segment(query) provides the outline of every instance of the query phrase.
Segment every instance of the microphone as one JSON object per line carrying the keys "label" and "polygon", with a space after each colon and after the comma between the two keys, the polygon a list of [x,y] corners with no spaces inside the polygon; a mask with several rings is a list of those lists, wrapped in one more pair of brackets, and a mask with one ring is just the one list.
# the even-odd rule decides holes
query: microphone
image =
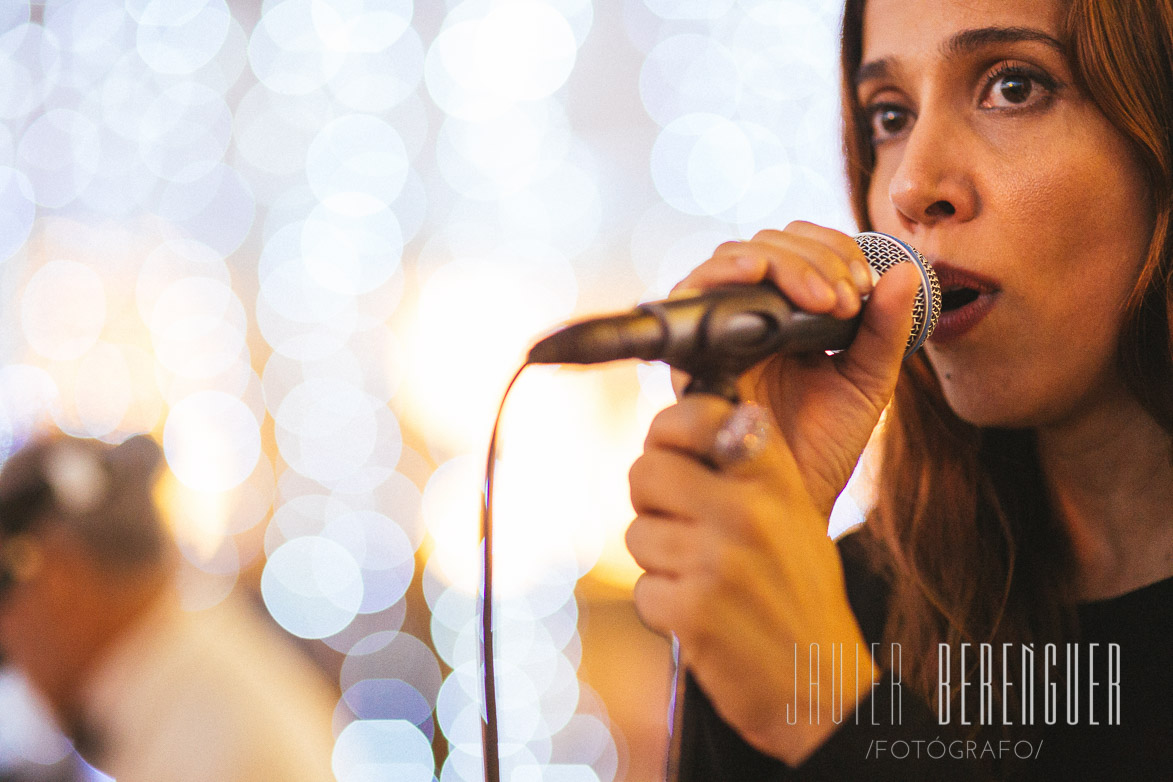
{"label": "microphone", "polygon": [[[662,361],[693,376],[689,391],[701,390],[731,396],[734,379],[757,363],[778,352],[794,353],[842,350],[849,346],[858,330],[863,314],[844,320],[825,314],[809,313],[795,307],[770,283],[724,285],[698,294],[642,304],[626,313],[593,318],[567,325],[533,345],[526,362],[588,364],[630,358]],[[917,250],[897,238],[877,232],[866,232],[854,237],[872,268],[874,280],[901,261],[915,264],[923,280],[914,305],[913,324],[905,354],[905,359],[921,347],[936,325],[941,311],[941,289],[934,271]]]}

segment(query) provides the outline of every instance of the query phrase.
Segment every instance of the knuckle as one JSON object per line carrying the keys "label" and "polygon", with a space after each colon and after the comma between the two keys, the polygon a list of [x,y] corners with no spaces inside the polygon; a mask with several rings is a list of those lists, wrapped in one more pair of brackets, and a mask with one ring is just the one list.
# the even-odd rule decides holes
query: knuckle
{"label": "knuckle", "polygon": [[658,413],[653,420],[644,443],[644,456],[649,457],[665,448],[673,449],[690,448],[693,444],[696,429],[701,420],[693,398],[687,396],[679,402],[673,404]]}
{"label": "knuckle", "polygon": [[625,544],[629,552],[638,560],[642,553],[643,529],[641,522],[641,517],[638,517],[632,521],[625,532]]}
{"label": "knuckle", "polygon": [[646,615],[651,601],[649,594],[650,577],[646,574],[641,574],[637,579],[633,587],[633,601],[640,616],[646,619]]}
{"label": "knuckle", "polygon": [[[636,531],[636,525],[640,523],[638,515],[635,520],[629,524],[627,529],[623,532],[623,541],[624,545],[628,546],[628,549],[634,556],[636,552],[631,550],[638,547],[639,541],[638,535],[640,534]],[[635,541],[635,545],[631,544]]]}
{"label": "knuckle", "polygon": [[842,248],[838,247],[832,242],[820,242],[817,246],[815,253],[819,264],[829,271],[846,274],[847,267],[847,263],[842,254]]}
{"label": "knuckle", "polygon": [[666,633],[673,629],[678,622],[673,614],[672,605],[664,598],[662,590],[651,575],[645,574],[638,578],[633,588],[633,601],[637,614],[645,625],[650,629],[656,632]]}
{"label": "knuckle", "polygon": [[632,505],[637,514],[652,512],[662,500],[660,485],[653,476],[653,467],[648,460],[641,457],[632,467],[629,471],[629,494]]}
{"label": "knuckle", "polygon": [[678,414],[674,411],[679,402],[663,409],[654,416],[645,439],[645,454],[659,443],[667,433],[673,430],[672,419]]}
{"label": "knuckle", "polygon": [[787,225],[786,231],[801,237],[816,241],[823,245],[827,253],[833,254],[838,258],[849,255],[855,255],[863,253],[852,237],[840,231],[803,220],[796,220]]}
{"label": "knuckle", "polygon": [[633,462],[628,471],[628,484],[634,487],[641,484],[645,478],[648,470],[646,456],[640,456]]}
{"label": "knuckle", "polygon": [[840,248],[840,252],[843,258],[848,262],[861,260],[867,263],[867,257],[860,246],[856,244],[852,238],[844,236]]}
{"label": "knuckle", "polygon": [[654,604],[649,593],[650,578],[647,574],[643,574],[636,581],[633,587],[633,602],[637,613],[643,622],[650,627],[655,627],[655,617]]}

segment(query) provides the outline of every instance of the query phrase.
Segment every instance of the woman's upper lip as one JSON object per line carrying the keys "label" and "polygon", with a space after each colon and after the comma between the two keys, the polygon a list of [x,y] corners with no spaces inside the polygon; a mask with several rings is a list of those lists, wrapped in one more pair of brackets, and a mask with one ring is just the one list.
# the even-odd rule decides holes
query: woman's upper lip
{"label": "woman's upper lip", "polygon": [[930,264],[935,272],[942,291],[959,288],[971,288],[983,293],[992,293],[1000,290],[1000,285],[993,279],[953,265],[947,261],[937,261],[930,259]]}

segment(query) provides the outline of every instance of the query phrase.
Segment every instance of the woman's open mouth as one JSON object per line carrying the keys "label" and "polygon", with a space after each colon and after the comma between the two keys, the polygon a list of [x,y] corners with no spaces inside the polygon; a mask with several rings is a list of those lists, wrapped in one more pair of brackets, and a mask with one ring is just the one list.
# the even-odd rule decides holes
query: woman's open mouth
{"label": "woman's open mouth", "polygon": [[940,319],[930,339],[934,343],[941,344],[956,340],[975,327],[987,314],[995,302],[999,289],[993,281],[956,268],[945,263],[935,264],[934,268],[942,288],[942,306]]}
{"label": "woman's open mouth", "polygon": [[964,287],[960,287],[944,291],[942,297],[942,311],[947,312],[955,310],[965,306],[976,300],[980,295],[980,291],[974,288]]}

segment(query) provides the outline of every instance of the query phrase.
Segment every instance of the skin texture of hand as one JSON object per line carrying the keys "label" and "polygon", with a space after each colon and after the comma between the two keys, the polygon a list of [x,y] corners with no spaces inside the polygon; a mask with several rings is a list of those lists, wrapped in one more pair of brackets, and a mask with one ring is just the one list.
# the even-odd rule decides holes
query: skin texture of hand
{"label": "skin texture of hand", "polygon": [[[897,267],[881,280],[868,303],[859,336],[848,350],[835,356],[776,357],[746,382],[759,389],[764,371],[776,376],[774,399],[756,399],[772,408],[773,420],[765,449],[754,458],[717,469],[708,457],[717,432],[733,408],[726,400],[706,395],[688,396],[658,415],[630,475],[632,502],[638,516],[627,533],[628,548],[645,572],[635,587],[635,605],[644,622],[655,631],[677,634],[686,664],[720,715],[752,745],[795,766],[833,733],[831,698],[841,696],[848,714],[878,675],[847,601],[839,556],[827,533],[827,520],[834,498],[842,488],[892,392],[909,328],[917,273]],[[860,308],[855,284],[841,296],[834,293],[837,281],[850,282],[851,264],[864,258],[849,236],[800,223],[784,232],[761,233],[751,242],[724,245],[681,285],[687,289],[770,278],[799,308],[849,317]],[[832,645],[843,644],[843,675],[832,689]],[[819,651],[813,668],[807,666],[812,647]],[[859,671],[853,670],[857,643],[860,650]],[[820,295],[818,281],[833,281]],[[808,683],[817,680],[822,684],[813,694]]]}
{"label": "skin texture of hand", "polygon": [[[733,283],[754,283],[768,278],[799,308],[812,313],[829,313],[846,319],[860,310],[860,294],[871,293],[860,330],[850,348],[832,357],[817,355],[773,357],[746,374],[740,384],[742,398],[759,402],[771,415],[790,447],[817,509],[826,517],[846,483],[894,389],[911,322],[912,304],[919,286],[919,274],[907,263],[892,268],[872,290],[866,257],[849,235],[808,223],[795,222],[782,231],[762,231],[749,242],[731,242],[719,247],[712,257],[681,282],[676,290],[695,290]],[[683,388],[684,378],[677,372],[677,389]]]}

